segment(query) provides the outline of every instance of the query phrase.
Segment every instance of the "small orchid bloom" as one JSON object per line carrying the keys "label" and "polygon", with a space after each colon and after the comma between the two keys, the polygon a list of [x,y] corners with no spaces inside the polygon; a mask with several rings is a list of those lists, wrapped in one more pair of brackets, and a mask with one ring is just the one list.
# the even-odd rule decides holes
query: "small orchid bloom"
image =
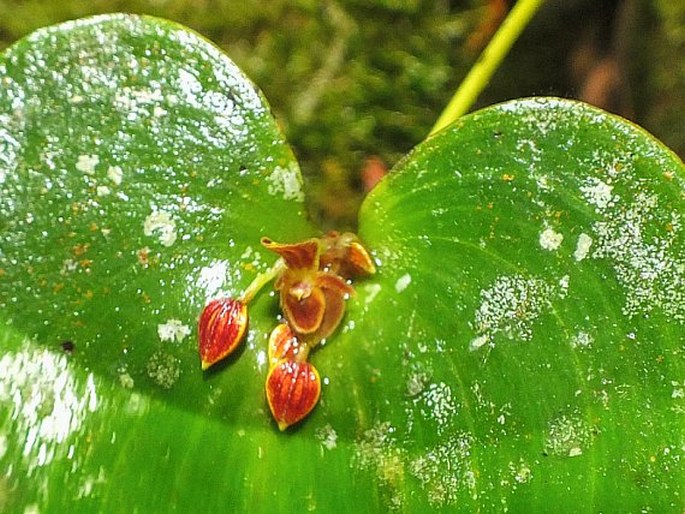
{"label": "small orchid bloom", "polygon": [[330,272],[320,270],[320,259],[323,246],[322,240],[314,238],[295,244],[285,244],[277,243],[267,238],[262,238],[262,245],[281,256],[285,263],[285,268],[277,279],[275,285],[280,294],[280,304],[286,319],[293,332],[313,345],[329,335],[337,328],[344,314],[345,300],[354,293],[353,288],[340,276]]}

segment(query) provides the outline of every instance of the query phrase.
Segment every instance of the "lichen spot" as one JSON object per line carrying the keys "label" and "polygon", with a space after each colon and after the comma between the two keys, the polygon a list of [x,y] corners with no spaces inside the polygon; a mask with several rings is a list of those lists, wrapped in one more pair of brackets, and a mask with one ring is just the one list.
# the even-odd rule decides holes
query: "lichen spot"
{"label": "lichen spot", "polygon": [[475,351],[479,349],[489,342],[490,339],[488,335],[482,334],[472,339],[469,344],[469,348],[471,351]]}
{"label": "lichen spot", "polygon": [[183,341],[183,339],[191,333],[189,326],[184,324],[179,319],[169,319],[164,323],[158,325],[157,330],[161,341],[166,341],[179,343]]}
{"label": "lichen spot", "polygon": [[107,172],[107,176],[114,185],[118,186],[122,183],[123,177],[123,171],[121,167],[117,166],[109,166]]}
{"label": "lichen spot", "polygon": [[589,177],[580,188],[586,201],[590,204],[595,206],[598,211],[603,211],[607,208],[612,206],[615,201],[613,193],[613,186],[595,177]]}
{"label": "lichen spot", "polygon": [[559,233],[555,231],[551,228],[547,228],[542,231],[539,237],[539,243],[541,247],[545,250],[550,251],[556,251],[561,245],[563,241],[563,234]]}
{"label": "lichen spot", "polygon": [[368,283],[363,286],[364,291],[366,295],[364,302],[367,306],[372,303],[380,292],[382,288],[380,284],[374,283]]}
{"label": "lichen spot", "polygon": [[519,275],[498,277],[488,288],[481,291],[481,302],[475,314],[475,318],[472,324],[477,336],[470,342],[469,347],[473,350],[483,347],[487,343],[490,347],[494,347],[496,335],[500,333],[510,340],[530,341],[533,336],[533,327],[535,321],[549,304],[552,297],[560,291],[558,286],[534,277],[527,278]]}
{"label": "lichen spot", "polygon": [[327,450],[334,450],[337,446],[337,433],[333,427],[329,424],[327,424],[317,429],[315,434],[321,445],[321,447]]}
{"label": "lichen spot", "polygon": [[162,211],[153,210],[145,219],[143,229],[145,236],[151,236],[155,233],[158,233],[159,241],[164,247],[169,247],[173,245],[177,239],[176,224],[169,213]]}
{"label": "lichen spot", "polygon": [[395,284],[395,289],[397,293],[401,293],[402,292],[408,287],[412,280],[411,274],[407,273],[398,278],[398,279]]}
{"label": "lichen spot", "polygon": [[585,349],[590,348],[594,340],[594,338],[588,333],[584,331],[579,331],[570,338],[570,344],[572,348],[577,349]]}
{"label": "lichen spot", "polygon": [[92,176],[95,172],[95,168],[99,162],[99,157],[96,155],[80,155],[75,166],[77,170],[81,172]]}
{"label": "lichen spot", "polygon": [[292,164],[288,167],[277,166],[268,177],[268,193],[275,196],[281,196],[286,200],[294,200],[300,202],[304,201],[304,194],[302,190],[302,179],[299,170],[296,165]]}
{"label": "lichen spot", "polygon": [[588,255],[593,241],[591,237],[585,233],[581,233],[578,238],[576,248],[573,255],[575,260],[580,261],[584,260]]}
{"label": "lichen spot", "polygon": [[165,352],[159,351],[151,356],[146,366],[148,375],[152,380],[165,389],[170,389],[176,382],[180,376],[181,371],[179,359]]}
{"label": "lichen spot", "polygon": [[133,388],[135,384],[134,380],[129,373],[125,372],[123,372],[119,374],[119,381],[121,386],[127,389],[131,389]]}
{"label": "lichen spot", "polygon": [[367,469],[375,472],[382,487],[381,491],[386,498],[391,508],[401,508],[404,501],[402,486],[404,482],[405,467],[403,452],[396,446],[395,437],[395,428],[388,422],[382,422],[365,431],[362,439],[356,442],[353,463],[361,469]]}
{"label": "lichen spot", "polygon": [[477,498],[476,491],[475,475],[471,468],[471,455],[473,439],[470,435],[463,433],[454,435],[447,439],[424,454],[420,455],[410,462],[409,467],[410,473],[419,480],[430,504],[435,507],[444,507],[456,504],[461,496],[465,493],[469,494],[473,498]]}
{"label": "lichen spot", "polygon": [[548,428],[547,436],[545,442],[545,449],[546,453],[556,456],[575,457],[582,455],[585,449],[589,447],[592,441],[592,431],[585,421],[581,418],[579,413],[575,413],[570,415],[563,415],[551,421]]}

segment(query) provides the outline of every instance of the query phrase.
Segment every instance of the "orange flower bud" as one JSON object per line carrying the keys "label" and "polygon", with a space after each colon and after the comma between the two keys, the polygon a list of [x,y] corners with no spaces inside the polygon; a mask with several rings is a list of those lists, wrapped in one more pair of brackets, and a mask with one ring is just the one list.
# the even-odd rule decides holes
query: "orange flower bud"
{"label": "orange flower bud", "polygon": [[307,416],[318,402],[321,391],[321,383],[319,375],[315,367],[310,363],[305,361],[301,362],[292,361],[283,359],[271,368],[266,378],[266,397],[271,411],[281,431],[298,422]]}
{"label": "orange flower bud", "polygon": [[280,360],[285,359],[293,361],[305,360],[309,351],[309,347],[298,339],[287,324],[281,322],[271,333],[268,344],[268,355],[270,367],[276,365]]}
{"label": "orange flower bud", "polygon": [[199,349],[202,369],[205,370],[217,362],[223,359],[235,350],[243,338],[248,322],[247,306],[244,302],[231,298],[221,298],[210,301],[205,307],[200,317],[198,325],[199,343]]}

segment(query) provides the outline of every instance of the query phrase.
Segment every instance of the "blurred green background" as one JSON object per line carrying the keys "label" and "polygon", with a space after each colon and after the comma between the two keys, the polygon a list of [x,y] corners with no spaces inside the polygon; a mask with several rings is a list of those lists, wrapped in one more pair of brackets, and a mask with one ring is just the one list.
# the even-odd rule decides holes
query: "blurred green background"
{"label": "blurred green background", "polygon": [[[0,0],[0,47],[5,47],[36,28],[71,19],[107,12],[144,13],[164,17],[189,26],[218,44],[264,92],[300,162],[305,176],[311,217],[324,227],[354,228],[358,205],[369,187],[424,137],[515,0],[247,0],[243,1],[217,0]],[[512,51],[475,107],[529,95],[552,95],[579,98],[626,117],[645,127],[683,157],[685,148],[685,2],[672,0],[548,0]]]}

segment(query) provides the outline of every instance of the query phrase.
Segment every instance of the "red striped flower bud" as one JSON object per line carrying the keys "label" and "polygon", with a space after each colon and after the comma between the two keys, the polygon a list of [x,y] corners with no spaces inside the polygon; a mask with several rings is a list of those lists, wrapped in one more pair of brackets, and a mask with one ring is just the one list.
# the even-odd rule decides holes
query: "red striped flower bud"
{"label": "red striped flower bud", "polygon": [[226,357],[236,349],[244,336],[248,321],[247,304],[241,301],[231,298],[221,298],[210,301],[203,310],[198,323],[199,347],[202,369],[205,370]]}
{"label": "red striped flower bud", "polygon": [[321,391],[321,383],[319,375],[315,367],[310,363],[305,361],[301,362],[287,360],[283,359],[271,368],[268,374],[266,382],[266,397],[272,413],[281,431],[298,422],[307,416],[315,406],[319,399]]}

